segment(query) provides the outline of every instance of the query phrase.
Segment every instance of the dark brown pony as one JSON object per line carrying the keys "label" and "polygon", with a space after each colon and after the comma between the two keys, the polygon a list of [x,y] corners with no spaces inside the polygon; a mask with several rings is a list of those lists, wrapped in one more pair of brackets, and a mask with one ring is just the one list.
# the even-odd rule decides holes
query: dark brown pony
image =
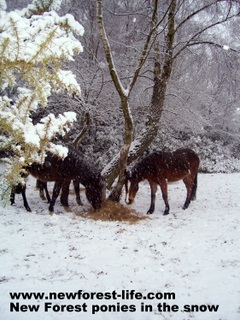
{"label": "dark brown pony", "polygon": [[[197,183],[197,175],[200,161],[198,156],[192,149],[179,149],[174,152],[154,152],[143,158],[133,167],[131,171],[126,172],[126,202],[130,204],[133,202],[137,192],[139,182],[146,179],[149,182],[151,190],[151,204],[147,214],[153,214],[155,207],[155,201],[157,186],[160,185],[163,199],[165,203],[165,208],[164,215],[169,214],[169,208],[167,186],[168,182],[174,182],[182,179],[187,189],[187,196],[183,208],[184,209],[188,208],[190,201],[196,199]],[[130,181],[130,187],[128,191],[128,181]],[[127,200],[128,195],[128,202]]]}
{"label": "dark brown pony", "polygon": [[54,205],[57,198],[66,181],[77,180],[79,188],[79,183],[83,184],[85,187],[86,196],[89,202],[90,202],[94,209],[100,208],[104,199],[105,195],[104,182],[100,174],[85,161],[83,160],[83,156],[79,153],[74,150],[69,149],[68,156],[62,159],[53,154],[49,154],[45,159],[44,164],[34,163],[26,168],[27,171],[36,178],[42,181],[55,181],[52,197],[49,207],[49,211],[52,212],[54,211]]}

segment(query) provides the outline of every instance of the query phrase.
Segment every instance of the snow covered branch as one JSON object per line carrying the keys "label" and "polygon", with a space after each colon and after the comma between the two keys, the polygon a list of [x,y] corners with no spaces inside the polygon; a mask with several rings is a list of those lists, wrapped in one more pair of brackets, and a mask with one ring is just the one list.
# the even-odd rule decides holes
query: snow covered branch
{"label": "snow covered branch", "polygon": [[26,9],[7,12],[5,1],[1,0],[0,5],[0,89],[1,94],[0,103],[0,149],[7,150],[11,147],[14,156],[9,161],[11,176],[10,183],[16,183],[19,177],[19,167],[16,163],[23,165],[33,161],[43,161],[47,151],[54,152],[61,156],[66,156],[66,149],[56,145],[51,142],[56,135],[64,135],[76,119],[76,114],[72,111],[56,117],[51,113],[34,126],[30,114],[40,106],[45,107],[52,92],[66,91],[71,94],[80,94],[80,87],[73,72],[61,69],[64,62],[74,60],[74,55],[83,51],[83,47],[75,35],[83,35],[84,31],[83,27],[69,14],[61,17],[54,11],[60,7],[62,1],[58,0],[39,1],[35,0]]}

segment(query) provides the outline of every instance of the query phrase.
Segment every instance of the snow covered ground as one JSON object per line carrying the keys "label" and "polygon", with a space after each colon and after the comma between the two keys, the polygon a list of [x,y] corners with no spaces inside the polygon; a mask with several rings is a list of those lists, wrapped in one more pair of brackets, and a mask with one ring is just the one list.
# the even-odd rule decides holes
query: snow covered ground
{"label": "snow covered ground", "polygon": [[[48,215],[47,203],[42,201],[34,187],[35,181],[30,178],[27,193],[32,212],[26,212],[23,206],[21,196],[17,194],[15,206],[0,205],[0,320],[9,320],[96,319],[147,320],[151,319],[192,320],[240,320],[240,174],[200,174],[197,200],[191,203],[189,208],[183,212],[181,208],[185,199],[185,188],[182,182],[169,186],[170,214],[163,217],[164,203],[158,190],[155,213],[148,219],[135,223],[93,221],[64,211],[57,199],[56,212],[53,216]],[[145,215],[150,203],[150,191],[147,183],[142,183],[133,206],[140,214]],[[87,210],[90,206],[81,192],[84,203],[84,208],[76,207],[74,196],[70,196],[70,205],[74,211]],[[14,299],[13,293],[42,293],[42,296],[20,297]]]}

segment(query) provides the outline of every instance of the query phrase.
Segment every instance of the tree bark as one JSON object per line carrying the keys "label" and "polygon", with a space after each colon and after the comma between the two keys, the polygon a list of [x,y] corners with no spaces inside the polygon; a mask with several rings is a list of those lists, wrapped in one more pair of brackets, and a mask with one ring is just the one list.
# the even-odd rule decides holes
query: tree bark
{"label": "tree bark", "polygon": [[[159,48],[159,44],[155,42],[155,52],[154,71],[153,69],[154,77],[153,82],[154,82],[151,102],[145,127],[138,137],[132,142],[127,159],[127,165],[128,165],[140,157],[153,141],[157,134],[158,133],[160,120],[163,112],[167,86],[168,81],[171,75],[173,59],[172,54],[174,39],[174,16],[176,8],[176,0],[173,0],[169,6],[167,32],[165,40],[166,45],[164,57],[162,61],[160,59]],[[107,188],[110,188],[117,176],[119,171],[119,153],[113,159],[104,169],[101,174],[106,178]],[[154,14],[153,21],[157,26],[156,17]]]}
{"label": "tree bark", "polygon": [[121,102],[121,109],[123,114],[124,120],[123,147],[121,147],[120,154],[117,165],[117,171],[119,176],[117,185],[113,190],[109,198],[114,201],[119,201],[123,184],[125,179],[124,175],[127,163],[128,154],[130,146],[132,141],[133,133],[133,122],[128,102],[129,98],[130,90],[124,89],[122,84],[119,78],[113,62],[110,46],[108,42],[106,34],[102,17],[102,0],[97,0],[97,18],[99,29],[100,34],[102,41],[105,54],[108,64],[110,74],[115,87],[119,95]]}

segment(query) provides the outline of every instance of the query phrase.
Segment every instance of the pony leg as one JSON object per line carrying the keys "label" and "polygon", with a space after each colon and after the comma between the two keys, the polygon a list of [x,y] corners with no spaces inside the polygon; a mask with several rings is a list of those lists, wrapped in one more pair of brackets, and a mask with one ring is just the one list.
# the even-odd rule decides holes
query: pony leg
{"label": "pony leg", "polygon": [[26,186],[27,185],[23,186],[20,184],[16,185],[18,186],[12,187],[10,198],[10,201],[11,205],[15,204],[15,194],[17,193],[21,193],[22,195],[24,206],[28,212],[31,212],[31,209],[28,204],[26,196]]}
{"label": "pony leg", "polygon": [[148,214],[152,214],[154,212],[155,208],[155,202],[157,187],[157,183],[153,182],[151,182],[149,181],[150,186],[151,190],[151,202],[150,207],[147,213]]}
{"label": "pony leg", "polygon": [[43,200],[46,200],[45,193],[44,195],[44,191],[40,186],[39,191],[40,198]]}
{"label": "pony leg", "polygon": [[37,179],[36,182],[36,189],[39,189],[39,195],[42,200],[46,200],[46,199],[43,188],[43,182],[41,180]]}
{"label": "pony leg", "polygon": [[[37,180],[37,188],[39,188],[39,193],[42,200],[46,200],[47,197],[48,204],[49,202],[50,204],[51,199],[49,194],[47,186],[47,182],[39,180]],[[44,195],[44,191],[45,189],[45,193]],[[46,197],[45,196],[46,193]]]}
{"label": "pony leg", "polygon": [[80,190],[79,181],[75,180],[73,180],[74,190],[75,190],[76,200],[77,204],[82,206],[83,204],[80,197]]}
{"label": "pony leg", "polygon": [[42,182],[43,184],[43,188],[45,191],[46,197],[49,204],[51,202],[51,198],[49,194],[47,186],[47,182]]}
{"label": "pony leg", "polygon": [[183,207],[184,210],[187,209],[191,201],[196,193],[196,187],[194,187],[194,184],[195,180],[192,176],[188,176],[184,178],[183,181],[186,187],[187,191],[187,196],[184,204]]}
{"label": "pony leg", "polygon": [[197,185],[197,172],[196,175],[194,179],[193,188],[192,186],[191,200],[196,200]]}
{"label": "pony leg", "polygon": [[53,213],[54,211],[54,206],[57,198],[59,194],[63,184],[63,181],[56,181],[54,185],[53,191],[52,198],[50,202],[49,209],[50,213]]}
{"label": "pony leg", "polygon": [[164,215],[168,215],[169,213],[170,208],[168,200],[168,196],[167,181],[165,180],[160,182],[159,181],[160,188],[161,186],[162,197],[164,201],[165,205]]}
{"label": "pony leg", "polygon": [[21,191],[22,195],[24,206],[28,212],[31,212],[31,209],[28,204],[26,196],[26,186],[22,187],[22,193]]}
{"label": "pony leg", "polygon": [[69,207],[68,199],[69,195],[69,188],[71,181],[72,180],[64,180],[63,184],[62,185],[62,191],[60,199],[61,204],[65,207]]}
{"label": "pony leg", "polygon": [[10,201],[11,205],[15,204],[15,187],[12,187],[10,197]]}

